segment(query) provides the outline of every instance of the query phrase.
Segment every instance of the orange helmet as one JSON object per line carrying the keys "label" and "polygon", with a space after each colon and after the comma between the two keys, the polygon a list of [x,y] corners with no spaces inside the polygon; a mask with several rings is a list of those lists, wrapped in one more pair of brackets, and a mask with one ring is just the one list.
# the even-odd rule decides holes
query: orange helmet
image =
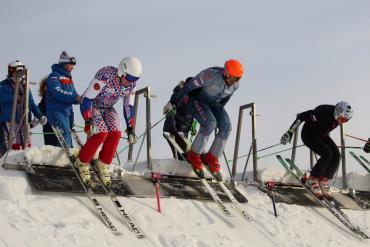
{"label": "orange helmet", "polygon": [[232,59],[230,59],[225,62],[224,68],[228,74],[229,75],[233,77],[242,77],[243,73],[243,66],[238,60]]}

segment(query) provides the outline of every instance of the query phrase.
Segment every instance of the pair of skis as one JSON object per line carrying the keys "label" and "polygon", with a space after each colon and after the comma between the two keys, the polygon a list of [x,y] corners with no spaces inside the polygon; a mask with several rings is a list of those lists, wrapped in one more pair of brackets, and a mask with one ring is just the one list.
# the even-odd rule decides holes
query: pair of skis
{"label": "pair of skis", "polygon": [[[231,211],[227,208],[223,201],[221,200],[216,192],[210,185],[206,179],[202,175],[195,171],[199,179],[207,190],[216,204],[217,204],[219,208],[223,214],[229,217],[233,216],[232,215]],[[240,214],[242,218],[248,221],[254,221],[254,220],[246,211],[242,209],[239,203],[231,192],[226,186],[223,181],[218,180],[216,179],[218,184],[229,198],[233,205]],[[190,163],[186,161],[186,159],[183,154],[182,156],[183,151],[172,136],[167,132],[162,133],[166,139],[171,143],[176,150],[189,165],[191,165]]]}
{"label": "pair of skis", "polygon": [[[75,161],[75,157],[71,153],[65,141],[61,130],[57,127],[52,126],[54,132],[62,148],[67,155],[70,160],[72,164],[72,168],[80,183],[92,203],[98,214],[110,231],[114,234],[118,235],[120,233],[109,218],[106,212],[98,200],[97,197],[90,186],[86,186],[83,182],[78,171],[77,170],[74,165]],[[145,238],[145,235],[143,233],[128,214],[119,201],[114,193],[107,189],[102,182],[100,176],[98,172],[96,172],[107,196],[109,197],[115,206],[125,224],[127,224],[130,230],[134,233],[137,238]],[[74,139],[81,149],[82,144],[76,132],[72,129],[72,135]]]}
{"label": "pair of skis", "polygon": [[355,152],[350,151],[351,156],[368,172],[370,175],[370,161],[369,161],[363,156],[362,155],[358,156],[354,153]]}
{"label": "pair of skis", "polygon": [[351,222],[350,218],[344,213],[334,201],[331,201],[326,198],[319,199],[301,180],[304,174],[290,159],[283,159],[280,155],[276,155],[277,158],[281,165],[285,168],[288,173],[299,181],[302,185],[313,197],[318,204],[324,207],[342,223],[346,227],[355,234],[360,236],[365,239],[370,239],[370,237],[365,233],[357,226]]}

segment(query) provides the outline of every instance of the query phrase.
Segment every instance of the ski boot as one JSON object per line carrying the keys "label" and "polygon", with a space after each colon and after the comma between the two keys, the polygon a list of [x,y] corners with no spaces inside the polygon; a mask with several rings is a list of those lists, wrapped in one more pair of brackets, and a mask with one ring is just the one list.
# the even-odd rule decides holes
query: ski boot
{"label": "ski boot", "polygon": [[322,199],[322,196],[319,183],[319,179],[311,175],[305,180],[305,184],[314,194],[314,195],[320,199]]}
{"label": "ski boot", "polygon": [[220,165],[217,157],[216,157],[210,152],[209,152],[204,155],[202,155],[202,159],[204,163],[208,168],[212,175],[214,176],[216,180],[221,181],[223,180],[222,175],[220,171]]}
{"label": "ski boot", "polygon": [[111,175],[109,171],[109,165],[103,162],[99,159],[96,162],[96,167],[98,170],[99,175],[104,186],[108,188],[111,184]]}
{"label": "ski boot", "polygon": [[191,150],[187,153],[186,157],[187,161],[191,164],[195,172],[200,178],[204,178],[204,174],[202,162],[199,154],[196,153]]}
{"label": "ski boot", "polygon": [[84,163],[78,158],[77,158],[74,164],[75,168],[76,167],[79,174],[81,178],[82,182],[88,186],[92,185],[91,184],[91,177],[89,168],[90,168],[89,164],[88,163]]}
{"label": "ski boot", "polygon": [[322,196],[329,200],[333,200],[333,199],[330,188],[329,184],[329,180],[328,179],[324,177],[320,177],[319,182],[319,184],[321,191]]}

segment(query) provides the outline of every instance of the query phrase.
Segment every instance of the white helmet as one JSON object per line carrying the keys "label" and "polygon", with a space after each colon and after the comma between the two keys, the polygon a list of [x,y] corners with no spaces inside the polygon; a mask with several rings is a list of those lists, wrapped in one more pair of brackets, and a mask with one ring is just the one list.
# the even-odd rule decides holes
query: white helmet
{"label": "white helmet", "polygon": [[335,105],[334,116],[335,119],[338,120],[338,118],[343,118],[347,121],[351,119],[353,115],[353,111],[352,108],[347,102],[341,101]]}
{"label": "white helmet", "polygon": [[10,76],[13,72],[17,71],[21,71],[25,69],[25,65],[20,61],[19,60],[15,60],[11,62],[8,65],[8,75]]}
{"label": "white helmet", "polygon": [[142,65],[139,59],[135,57],[126,57],[121,60],[121,61],[118,67],[117,75],[120,77],[124,76],[125,79],[130,82],[134,82],[138,80],[140,77],[142,73]]}

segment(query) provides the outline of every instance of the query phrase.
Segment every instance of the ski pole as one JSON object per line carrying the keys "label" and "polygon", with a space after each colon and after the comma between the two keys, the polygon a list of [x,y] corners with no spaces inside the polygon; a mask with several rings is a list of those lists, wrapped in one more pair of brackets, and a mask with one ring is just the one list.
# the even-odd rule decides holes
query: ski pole
{"label": "ski pole", "polygon": [[352,138],[355,139],[365,142],[368,142],[368,140],[367,140],[353,136],[352,135],[344,134],[344,135]]}
{"label": "ski pole", "polygon": [[118,161],[119,165],[120,168],[121,166],[121,162],[118,154],[116,150],[115,155]]}
{"label": "ski pole", "polygon": [[266,183],[267,188],[271,191],[272,195],[271,198],[273,206],[274,213],[275,217],[279,216],[277,214],[276,206],[275,201],[276,203],[275,199],[274,190],[273,190],[275,186],[275,182],[274,181],[270,181]]}

